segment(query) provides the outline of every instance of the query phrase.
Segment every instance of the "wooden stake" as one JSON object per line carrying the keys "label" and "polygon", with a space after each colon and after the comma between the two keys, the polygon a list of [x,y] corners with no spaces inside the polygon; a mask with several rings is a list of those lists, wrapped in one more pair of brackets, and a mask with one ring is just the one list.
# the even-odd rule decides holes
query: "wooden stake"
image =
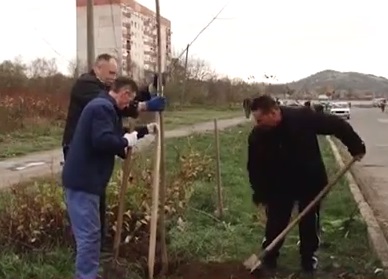
{"label": "wooden stake", "polygon": [[216,165],[216,177],[217,185],[218,205],[218,213],[217,211],[218,216],[216,217],[222,218],[224,213],[223,205],[222,190],[221,168],[220,159],[220,150],[219,133],[217,119],[214,119],[214,127],[215,145]]}
{"label": "wooden stake", "polygon": [[181,93],[181,97],[180,104],[182,108],[184,104],[185,95],[186,97],[187,80],[187,73],[188,61],[189,47],[190,45],[188,44],[186,48],[186,52],[184,68],[184,74],[183,89]]}
{"label": "wooden stake", "polygon": [[87,6],[86,10],[87,24],[87,62],[89,71],[93,69],[94,62],[95,58],[95,48],[94,27],[94,1],[92,0],[87,0]]}
{"label": "wooden stake", "polygon": [[[160,236],[162,268],[160,274],[162,276],[167,273],[168,269],[168,258],[166,242],[165,210],[166,194],[166,157],[165,142],[164,115],[162,111],[159,114],[160,140],[160,144],[159,146],[161,154],[160,171],[160,204],[161,212],[160,210],[159,228]],[[162,75],[162,54],[161,31],[160,8],[159,0],[155,0],[156,8],[157,35],[158,49],[157,57],[158,67],[158,76],[157,91],[160,96],[163,96]]]}
{"label": "wooden stake", "polygon": [[122,165],[122,176],[120,192],[119,197],[119,205],[116,226],[116,230],[114,240],[114,245],[113,249],[114,251],[114,257],[115,263],[117,263],[119,256],[119,250],[121,239],[121,235],[123,222],[123,218],[125,209],[125,196],[128,186],[128,182],[130,174],[131,165],[132,149],[128,149],[128,153],[127,156]]}
{"label": "wooden stake", "polygon": [[153,173],[152,180],[153,178],[152,185],[152,207],[151,211],[150,234],[149,246],[148,261],[148,271],[149,279],[153,279],[154,273],[155,260],[156,246],[157,226],[159,195],[160,171],[161,152],[160,143],[160,132],[158,128],[156,135],[156,149],[154,163]]}

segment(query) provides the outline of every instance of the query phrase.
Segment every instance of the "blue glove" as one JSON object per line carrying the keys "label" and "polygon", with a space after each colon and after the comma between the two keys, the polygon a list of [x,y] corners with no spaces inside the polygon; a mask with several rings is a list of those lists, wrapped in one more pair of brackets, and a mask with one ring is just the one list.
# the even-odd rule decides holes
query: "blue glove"
{"label": "blue glove", "polygon": [[150,98],[152,99],[146,102],[147,111],[153,111],[151,112],[160,111],[164,111],[166,103],[166,101],[165,97],[157,96],[152,98]]}

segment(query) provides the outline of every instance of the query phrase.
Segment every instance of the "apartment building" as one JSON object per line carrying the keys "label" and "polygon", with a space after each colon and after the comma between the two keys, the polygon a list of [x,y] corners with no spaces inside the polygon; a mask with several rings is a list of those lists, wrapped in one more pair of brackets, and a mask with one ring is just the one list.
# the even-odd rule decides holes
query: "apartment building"
{"label": "apartment building", "polygon": [[[95,54],[104,53],[110,53],[115,55],[120,62],[121,66],[122,74],[127,74],[136,79],[143,79],[147,72],[157,72],[157,39],[156,14],[151,10],[133,0],[94,0],[94,25],[95,47]],[[77,0],[77,59],[81,65],[87,65],[87,41],[86,0]],[[161,16],[162,65],[162,69],[166,69],[171,61],[171,22],[167,19]]]}

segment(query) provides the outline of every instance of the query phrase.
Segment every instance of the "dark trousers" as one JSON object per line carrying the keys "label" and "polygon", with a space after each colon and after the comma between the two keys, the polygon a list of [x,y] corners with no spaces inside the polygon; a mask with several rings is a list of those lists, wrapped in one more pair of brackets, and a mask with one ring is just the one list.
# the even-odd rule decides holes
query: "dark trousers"
{"label": "dark trousers", "polygon": [[[270,201],[266,206],[266,211],[267,219],[265,231],[265,238],[262,245],[263,249],[269,245],[286,227],[290,220],[295,201],[289,200]],[[320,231],[319,218],[319,204],[299,222],[300,254],[302,258],[313,256],[319,247],[320,240],[319,235]],[[284,242],[284,238],[271,252],[267,254],[267,258],[275,260],[279,255],[279,251]],[[309,204],[309,202],[313,199],[302,199],[297,202],[299,213]]]}
{"label": "dark trousers", "polygon": [[[99,206],[99,210],[101,229],[101,249],[103,249],[104,242],[106,233],[106,197],[105,192],[104,194],[100,196]],[[64,160],[65,162],[66,158],[69,148],[69,145],[64,145],[63,148],[63,152]]]}

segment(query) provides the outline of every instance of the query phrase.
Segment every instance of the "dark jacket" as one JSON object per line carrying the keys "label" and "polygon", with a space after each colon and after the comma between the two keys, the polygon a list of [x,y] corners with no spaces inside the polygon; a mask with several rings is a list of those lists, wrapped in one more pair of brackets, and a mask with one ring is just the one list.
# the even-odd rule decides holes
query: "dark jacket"
{"label": "dark jacket", "polygon": [[[93,194],[99,195],[103,194],[112,174],[115,162],[115,156],[125,157],[125,148],[128,142],[123,137],[122,122],[122,118],[113,98],[104,92],[88,103],[82,112],[72,140],[71,147],[68,151],[66,161],[63,168],[62,177],[64,187]],[[148,132],[146,127],[137,128],[139,138],[143,137]]]}
{"label": "dark jacket", "polygon": [[[63,136],[62,145],[69,145],[71,141],[78,121],[82,111],[87,104],[93,99],[99,95],[103,91],[108,92],[109,88],[96,77],[95,73],[91,71],[80,76],[76,81],[72,88],[70,95],[70,100],[66,122]],[[131,103],[129,107],[119,113],[124,117],[128,117],[137,118],[138,116],[137,106],[139,101],[148,101],[151,97],[146,87],[144,90],[139,92],[136,97],[134,102]]]}
{"label": "dark jacket", "polygon": [[265,202],[272,199],[287,198],[299,199],[304,196],[309,198],[313,197],[327,184],[328,180],[324,164],[321,155],[317,135],[333,135],[342,141],[352,155],[365,153],[365,146],[363,142],[348,122],[334,115],[317,113],[308,108],[301,108],[281,107],[282,121],[278,127],[270,130],[255,128],[251,131],[248,141],[248,161],[247,166],[250,183],[257,201]]}

